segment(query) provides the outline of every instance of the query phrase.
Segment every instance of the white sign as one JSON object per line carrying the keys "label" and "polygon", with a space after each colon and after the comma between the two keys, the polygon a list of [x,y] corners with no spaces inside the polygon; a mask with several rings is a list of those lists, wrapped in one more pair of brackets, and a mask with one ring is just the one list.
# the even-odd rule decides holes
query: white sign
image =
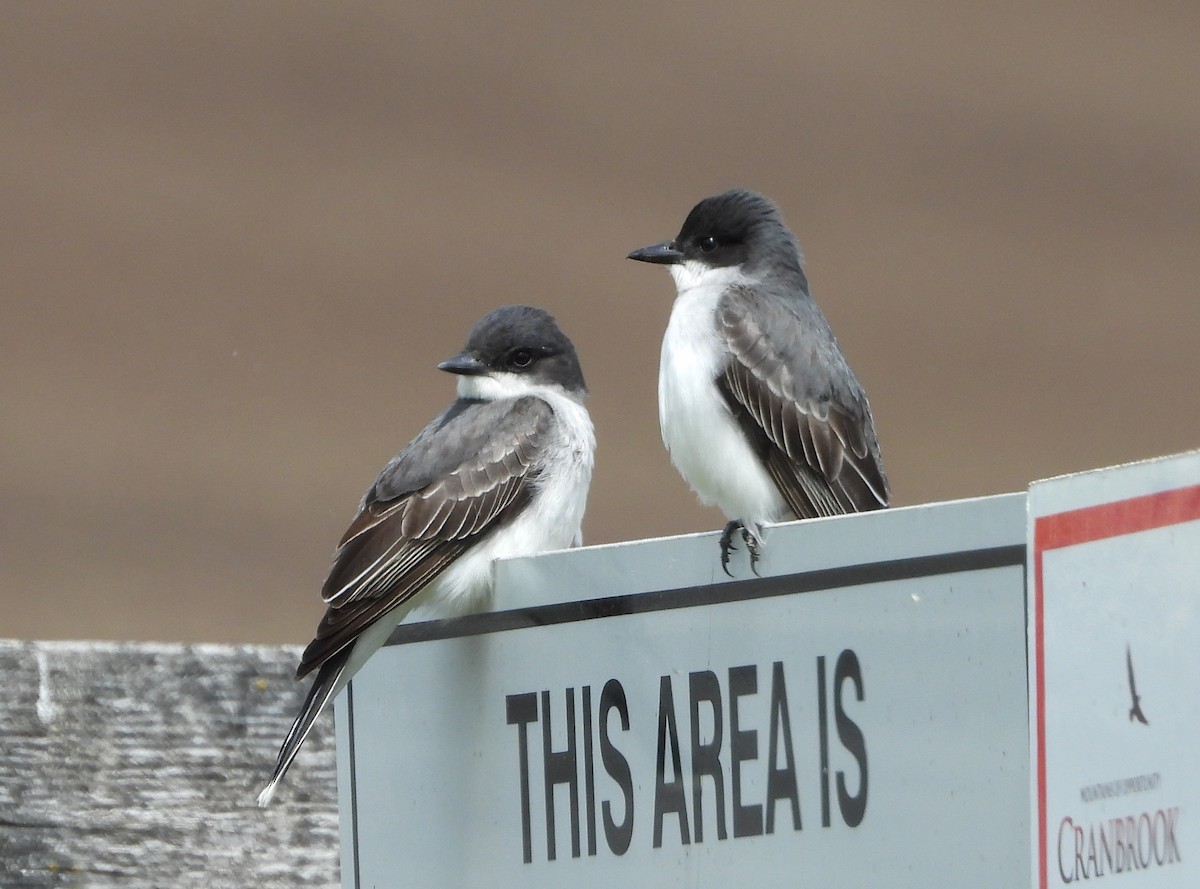
{"label": "white sign", "polygon": [[1032,761],[1036,763],[1032,785],[1033,886],[1044,889],[1121,875],[1120,887],[1200,886],[1200,586],[1200,452],[1185,455],[1037,483],[1030,488],[1030,708]]}
{"label": "white sign", "polygon": [[732,582],[719,568],[717,534],[708,534],[563,552],[498,564],[497,612],[457,620],[404,625],[356,677],[337,705],[344,887],[722,887],[733,885],[944,886],[1013,887],[1030,874],[1024,585],[1026,498],[1021,494],[778,526],[770,531],[758,578],[738,552]]}

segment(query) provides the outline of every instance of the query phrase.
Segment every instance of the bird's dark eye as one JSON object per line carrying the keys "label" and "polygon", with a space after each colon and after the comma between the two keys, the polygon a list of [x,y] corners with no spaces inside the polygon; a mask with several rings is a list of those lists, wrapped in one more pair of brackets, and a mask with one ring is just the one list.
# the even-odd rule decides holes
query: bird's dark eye
{"label": "bird's dark eye", "polygon": [[713,252],[719,245],[718,240],[712,236],[707,236],[699,240],[699,246],[702,252],[707,253]]}
{"label": "bird's dark eye", "polygon": [[519,368],[526,368],[533,362],[534,354],[530,349],[520,348],[512,352],[509,359],[512,366]]}

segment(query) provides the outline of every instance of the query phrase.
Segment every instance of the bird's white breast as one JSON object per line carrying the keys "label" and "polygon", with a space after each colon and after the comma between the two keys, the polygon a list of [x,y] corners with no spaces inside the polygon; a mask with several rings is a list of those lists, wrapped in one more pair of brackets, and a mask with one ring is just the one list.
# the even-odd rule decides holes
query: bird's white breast
{"label": "bird's white breast", "polygon": [[535,395],[544,399],[554,409],[556,421],[542,461],[542,470],[531,501],[522,513],[477,545],[447,569],[420,597],[419,619],[443,618],[477,611],[487,607],[492,588],[494,560],[575,546],[581,543],[581,528],[594,462],[595,439],[593,426],[588,413],[580,403],[549,387],[522,390],[521,395]]}
{"label": "bird's white breast", "polygon": [[662,437],[674,465],[703,502],[718,506],[728,518],[757,523],[776,520],[787,514],[786,506],[775,485],[748,444],[714,382],[728,359],[725,343],[716,330],[715,313],[721,294],[731,285],[745,281],[735,269],[710,269],[691,262],[669,267],[679,289],[663,341],[659,382],[659,414]]}
{"label": "bird's white breast", "polygon": [[499,397],[533,395],[543,398],[555,410],[556,424],[545,450],[535,496],[522,513],[490,536],[469,549],[427,587],[365,628],[355,641],[346,665],[339,675],[329,699],[339,693],[375,651],[383,645],[399,623],[409,617],[422,620],[455,617],[488,607],[494,580],[493,560],[580,545],[581,527],[594,461],[595,437],[591,419],[583,405],[552,387],[515,386],[507,380],[499,387],[516,390]]}

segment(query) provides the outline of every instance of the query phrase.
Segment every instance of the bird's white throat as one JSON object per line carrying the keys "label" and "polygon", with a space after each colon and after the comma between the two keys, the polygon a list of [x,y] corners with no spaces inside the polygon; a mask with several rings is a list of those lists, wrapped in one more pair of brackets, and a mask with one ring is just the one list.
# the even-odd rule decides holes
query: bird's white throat
{"label": "bird's white throat", "polygon": [[676,285],[678,295],[681,296],[694,290],[712,291],[713,306],[715,307],[715,301],[726,288],[739,283],[751,283],[738,266],[715,268],[695,260],[686,260],[668,267]]}

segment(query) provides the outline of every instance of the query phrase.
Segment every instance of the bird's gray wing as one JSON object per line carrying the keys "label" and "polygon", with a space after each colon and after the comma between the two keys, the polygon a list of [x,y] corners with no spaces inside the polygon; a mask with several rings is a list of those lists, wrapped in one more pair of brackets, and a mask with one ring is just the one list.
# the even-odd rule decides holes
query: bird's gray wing
{"label": "bird's gray wing", "polygon": [[540,398],[525,397],[512,401],[459,401],[433,422],[387,465],[368,493],[337,548],[322,594],[329,607],[301,660],[296,677],[302,677],[354,641],[367,626],[420,591],[482,537],[506,523],[529,498],[553,420],[553,409]]}
{"label": "bird's gray wing", "polygon": [[733,357],[716,381],[731,409],[791,509],[800,519],[876,509],[889,505],[890,493],[866,396],[839,349],[824,317],[812,301],[787,300],[746,287],[729,290],[718,303],[716,318],[718,332],[726,342]]}

